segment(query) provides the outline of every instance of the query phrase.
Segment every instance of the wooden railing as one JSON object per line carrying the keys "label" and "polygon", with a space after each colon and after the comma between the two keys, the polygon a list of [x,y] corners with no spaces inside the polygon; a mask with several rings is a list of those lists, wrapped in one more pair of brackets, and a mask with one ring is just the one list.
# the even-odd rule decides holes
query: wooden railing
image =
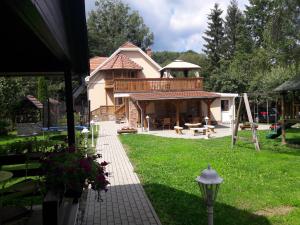
{"label": "wooden railing", "polygon": [[114,80],[113,79],[107,80],[109,79],[105,80],[105,88],[114,88]]}
{"label": "wooden railing", "polygon": [[142,78],[144,79],[136,78],[120,78],[114,80],[114,92],[118,93],[123,92],[141,92],[164,91],[176,91],[197,90],[203,90],[203,78]]}

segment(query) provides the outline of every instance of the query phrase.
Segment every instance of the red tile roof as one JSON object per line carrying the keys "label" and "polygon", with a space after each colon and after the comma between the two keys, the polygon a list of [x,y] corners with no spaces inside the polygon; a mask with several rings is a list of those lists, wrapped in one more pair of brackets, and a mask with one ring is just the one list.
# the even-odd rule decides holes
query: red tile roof
{"label": "red tile roof", "polygon": [[129,42],[125,42],[122,46],[121,44],[120,48],[139,48],[137,46],[132,43],[128,41]]}
{"label": "red tile roof", "polygon": [[43,109],[43,104],[37,99],[33,96],[31,95],[27,95],[26,97],[35,107],[39,109]]}
{"label": "red tile roof", "polygon": [[103,63],[108,57],[99,57],[97,56],[90,59],[90,72],[94,71],[97,67]]}
{"label": "red tile roof", "polygon": [[126,55],[122,54],[119,53],[109,60],[103,65],[101,66],[100,70],[105,70],[122,69],[139,70],[140,70],[144,69],[139,65],[133,61],[128,57]]}
{"label": "red tile roof", "polygon": [[140,93],[136,93],[130,94],[130,97],[135,100],[154,100],[173,99],[190,99],[201,98],[199,99],[208,98],[216,98],[220,97],[220,95],[216,93],[212,92],[200,91],[183,91],[181,92],[156,92]]}

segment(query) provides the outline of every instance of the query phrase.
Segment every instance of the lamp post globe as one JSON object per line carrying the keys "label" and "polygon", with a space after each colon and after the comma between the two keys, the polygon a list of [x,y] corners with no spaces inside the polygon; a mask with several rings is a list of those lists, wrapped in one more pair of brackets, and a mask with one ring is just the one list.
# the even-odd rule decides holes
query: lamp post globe
{"label": "lamp post globe", "polygon": [[209,119],[207,116],[203,119],[205,119],[206,125],[207,127]]}
{"label": "lamp post globe", "polygon": [[224,181],[223,180],[214,169],[213,170],[209,164],[208,168],[202,171],[200,175],[196,179],[197,183],[198,183],[202,196],[207,207],[208,217],[208,225],[213,225],[213,208],[214,202],[216,199],[220,184]]}

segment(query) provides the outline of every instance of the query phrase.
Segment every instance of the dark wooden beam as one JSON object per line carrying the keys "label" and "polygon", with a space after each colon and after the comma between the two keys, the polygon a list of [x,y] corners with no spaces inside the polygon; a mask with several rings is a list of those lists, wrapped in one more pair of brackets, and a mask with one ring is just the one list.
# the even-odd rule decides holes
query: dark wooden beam
{"label": "dark wooden beam", "polygon": [[281,93],[281,108],[282,113],[281,115],[282,119],[281,121],[282,133],[281,137],[282,135],[282,144],[286,144],[287,143],[286,140],[286,136],[285,121],[285,101],[286,93],[282,92],[284,93]]}
{"label": "dark wooden beam", "polygon": [[66,103],[67,117],[67,121],[68,139],[68,146],[70,147],[74,147],[75,145],[75,133],[74,114],[73,103],[72,84],[72,78],[71,73],[69,69],[68,68],[65,72],[65,91]]}

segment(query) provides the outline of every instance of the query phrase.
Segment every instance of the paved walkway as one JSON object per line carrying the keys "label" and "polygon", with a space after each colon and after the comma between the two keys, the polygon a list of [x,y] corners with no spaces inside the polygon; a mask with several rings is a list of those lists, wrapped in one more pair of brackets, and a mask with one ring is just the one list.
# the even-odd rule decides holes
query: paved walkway
{"label": "paved walkway", "polygon": [[109,180],[111,184],[107,193],[100,194],[103,201],[97,202],[97,196],[96,192],[89,190],[87,198],[86,208],[84,218],[82,224],[89,225],[157,225],[161,225],[161,224],[151,204],[146,195],[137,175],[134,170],[117,136],[117,125],[113,122],[100,122],[100,135],[97,144],[97,152],[103,155],[102,159],[110,163],[107,168],[107,171],[111,173]]}

